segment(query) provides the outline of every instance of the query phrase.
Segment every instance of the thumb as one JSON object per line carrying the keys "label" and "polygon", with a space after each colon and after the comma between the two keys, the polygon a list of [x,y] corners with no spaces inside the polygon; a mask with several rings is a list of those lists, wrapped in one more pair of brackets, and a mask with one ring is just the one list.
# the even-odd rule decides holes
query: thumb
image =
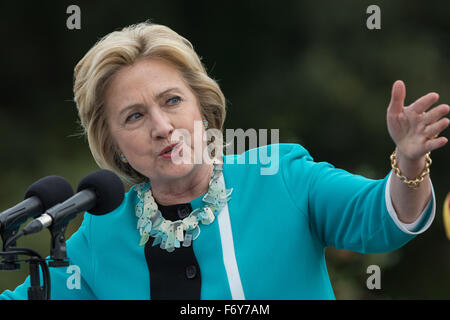
{"label": "thumb", "polygon": [[406,94],[406,90],[405,85],[402,80],[398,80],[396,81],[395,81],[392,88],[391,99],[389,107],[390,111],[396,114],[401,112],[403,108]]}

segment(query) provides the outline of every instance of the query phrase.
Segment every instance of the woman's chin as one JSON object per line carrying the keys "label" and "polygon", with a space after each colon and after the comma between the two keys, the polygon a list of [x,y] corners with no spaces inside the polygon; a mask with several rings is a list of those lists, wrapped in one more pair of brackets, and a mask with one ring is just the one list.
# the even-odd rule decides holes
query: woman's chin
{"label": "woman's chin", "polygon": [[180,178],[185,176],[189,174],[194,168],[194,164],[188,163],[175,163],[169,160],[164,163],[160,166],[159,165],[160,171],[160,175],[165,176],[168,178]]}

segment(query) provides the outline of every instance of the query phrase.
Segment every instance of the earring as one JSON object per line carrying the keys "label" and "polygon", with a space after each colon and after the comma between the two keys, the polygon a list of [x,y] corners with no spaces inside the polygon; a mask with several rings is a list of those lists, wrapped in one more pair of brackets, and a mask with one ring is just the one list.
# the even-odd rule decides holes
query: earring
{"label": "earring", "polygon": [[128,163],[127,159],[126,158],[122,152],[120,155],[120,160],[124,163]]}
{"label": "earring", "polygon": [[203,120],[203,123],[206,130],[208,127],[208,121],[207,120]]}

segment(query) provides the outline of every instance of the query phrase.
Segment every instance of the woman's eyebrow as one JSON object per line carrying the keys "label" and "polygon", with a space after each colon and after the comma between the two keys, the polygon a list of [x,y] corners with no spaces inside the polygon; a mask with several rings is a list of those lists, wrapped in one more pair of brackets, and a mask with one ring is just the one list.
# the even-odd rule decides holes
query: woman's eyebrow
{"label": "woman's eyebrow", "polygon": [[177,87],[173,87],[169,88],[163,91],[156,95],[156,99],[158,100],[165,94],[170,91],[177,91],[181,93],[181,90]]}
{"label": "woman's eyebrow", "polygon": [[[156,100],[158,100],[168,92],[173,91],[177,91],[181,93],[181,90],[177,87],[172,87],[167,89],[166,89],[156,95]],[[129,105],[125,107],[121,110],[119,114],[120,116],[124,113],[130,109],[145,106],[141,103],[134,103],[136,104]]]}

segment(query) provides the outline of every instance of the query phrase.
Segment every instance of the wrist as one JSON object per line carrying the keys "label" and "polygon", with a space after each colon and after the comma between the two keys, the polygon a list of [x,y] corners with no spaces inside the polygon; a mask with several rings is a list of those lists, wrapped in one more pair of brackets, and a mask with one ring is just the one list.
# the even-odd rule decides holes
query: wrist
{"label": "wrist", "polygon": [[408,157],[401,152],[397,146],[396,151],[396,155],[398,168],[401,170],[403,176],[407,177],[409,179],[413,179],[417,177],[423,170],[426,164],[426,154],[419,158],[413,159]]}
{"label": "wrist", "polygon": [[413,189],[417,189],[426,176],[430,173],[430,166],[432,162],[430,156],[430,151],[422,157],[417,159],[413,159],[406,157],[396,148],[394,152],[391,155],[391,166],[396,176],[404,183],[409,187]]}

